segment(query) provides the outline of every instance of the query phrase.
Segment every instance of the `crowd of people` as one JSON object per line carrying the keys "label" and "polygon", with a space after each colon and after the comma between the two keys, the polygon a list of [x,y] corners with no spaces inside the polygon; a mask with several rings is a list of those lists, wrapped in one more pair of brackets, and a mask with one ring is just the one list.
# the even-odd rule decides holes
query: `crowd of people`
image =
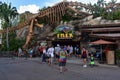
{"label": "crowd of people", "polygon": [[[61,74],[62,72],[67,70],[66,65],[67,59],[71,57],[72,56],[76,56],[74,57],[83,59],[83,67],[87,67],[87,66],[88,50],[84,47],[80,48],[79,44],[78,46],[77,44],[74,48],[72,45],[64,45],[60,46],[58,43],[56,46],[48,45],[50,46],[41,46],[31,47],[31,48],[27,50],[23,50],[23,53],[21,48],[18,49],[18,57],[21,57],[23,54],[24,51],[26,58],[28,57],[32,58],[34,55],[38,56],[42,58],[42,63],[48,63],[51,67],[53,64],[54,63],[59,64],[59,69]],[[90,59],[91,63],[89,64],[94,65],[94,57],[92,53]]]}

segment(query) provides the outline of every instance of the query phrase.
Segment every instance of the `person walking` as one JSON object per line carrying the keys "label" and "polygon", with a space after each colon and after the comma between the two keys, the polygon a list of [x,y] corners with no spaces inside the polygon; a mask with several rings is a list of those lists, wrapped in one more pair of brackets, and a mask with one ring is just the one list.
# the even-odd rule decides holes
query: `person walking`
{"label": "person walking", "polygon": [[42,61],[43,63],[46,62],[46,47],[44,46],[43,50]]}
{"label": "person walking", "polygon": [[29,55],[31,59],[33,56],[33,48],[30,48],[29,51]]}
{"label": "person walking", "polygon": [[78,44],[75,48],[75,54],[77,58],[81,58],[81,51],[79,46]]}
{"label": "person walking", "polygon": [[70,49],[70,58],[73,54],[73,46],[71,44]]}
{"label": "person walking", "polygon": [[82,53],[83,63],[83,67],[87,67],[87,63],[88,51],[84,46],[82,49]]}
{"label": "person walking", "polygon": [[39,46],[39,56],[41,57],[43,54],[43,46]]}
{"label": "person walking", "polygon": [[54,49],[52,45],[51,47],[49,47],[47,52],[49,56],[49,65],[52,65],[53,63],[54,53]]}
{"label": "person walking", "polygon": [[67,56],[67,51],[64,50],[64,46],[63,48],[62,46],[59,54],[60,55],[59,62],[59,68],[61,74],[62,72],[67,70],[66,66]]}
{"label": "person walking", "polygon": [[18,57],[21,57],[22,56],[22,52],[23,52],[21,48],[18,48]]}
{"label": "person walking", "polygon": [[24,47],[23,51],[24,49],[25,60],[27,60],[29,56],[29,51],[26,47],[26,50]]}
{"label": "person walking", "polygon": [[59,44],[57,44],[57,46],[55,48],[55,58],[57,64],[59,61],[59,53],[61,49]]}

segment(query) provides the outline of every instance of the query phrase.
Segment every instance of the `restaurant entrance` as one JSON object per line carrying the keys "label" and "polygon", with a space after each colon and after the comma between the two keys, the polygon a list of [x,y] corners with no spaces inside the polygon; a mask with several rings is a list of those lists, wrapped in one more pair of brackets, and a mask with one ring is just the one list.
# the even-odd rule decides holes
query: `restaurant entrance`
{"label": "restaurant entrance", "polygon": [[57,46],[58,43],[61,47],[62,46],[66,45],[67,46],[68,45],[72,45],[74,48],[76,45],[80,45],[80,41],[73,41],[72,39],[68,40],[70,39],[65,39],[61,40],[56,40],[51,43],[55,46]]}

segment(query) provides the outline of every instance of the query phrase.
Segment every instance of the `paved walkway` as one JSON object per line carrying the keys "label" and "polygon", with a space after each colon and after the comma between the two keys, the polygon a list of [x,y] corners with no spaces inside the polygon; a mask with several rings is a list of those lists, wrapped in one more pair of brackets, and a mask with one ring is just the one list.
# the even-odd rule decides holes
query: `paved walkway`
{"label": "paved walkway", "polygon": [[[75,57],[72,57],[67,59],[67,63],[74,64],[78,64],[82,65],[83,64],[82,59],[79,59]],[[96,66],[105,67],[109,67],[120,68],[116,65],[112,65],[104,64],[100,64],[96,59],[95,64]],[[41,58],[37,57],[38,58],[28,58],[28,60],[33,60],[34,61],[41,62]],[[27,58],[20,58],[16,57],[11,59],[19,60],[25,60]],[[10,59],[11,58],[0,58],[1,60],[4,59],[2,60],[6,59]],[[89,61],[87,64],[89,65]]]}
{"label": "paved walkway", "polygon": [[92,68],[88,66],[87,68],[83,68],[81,64],[82,64],[82,60],[81,59],[77,59],[73,57],[73,58],[68,59],[68,64],[66,66],[68,69],[68,71],[61,73],[59,73],[59,67],[58,65],[48,66],[48,64],[42,64],[41,62],[41,58],[31,58],[33,59],[28,58],[27,60],[24,58],[0,58],[0,80],[119,80],[120,78],[119,73],[120,75],[120,68],[111,68],[101,67],[97,66]]}
{"label": "paved walkway", "polygon": [[[79,59],[74,57],[67,60],[69,61],[66,62],[70,63],[79,64],[83,64],[82,61],[82,59]],[[104,64],[100,64],[96,59],[95,61],[95,65],[103,67],[113,67],[118,68],[118,66],[116,65],[112,65]],[[89,62],[88,63],[89,65]]]}

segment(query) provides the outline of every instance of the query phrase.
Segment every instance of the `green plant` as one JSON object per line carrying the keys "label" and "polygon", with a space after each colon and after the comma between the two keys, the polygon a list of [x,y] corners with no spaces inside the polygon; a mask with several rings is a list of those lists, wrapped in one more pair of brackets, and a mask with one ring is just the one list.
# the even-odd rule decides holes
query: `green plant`
{"label": "green plant", "polygon": [[[8,49],[10,51],[17,51],[19,47],[22,47],[24,45],[25,41],[25,39],[21,39],[14,38],[10,39],[9,43],[10,45],[10,47]],[[2,51],[7,51],[7,47],[6,48],[7,44],[6,46],[6,41],[4,41],[3,44],[0,49]]]}
{"label": "green plant", "polygon": [[117,50],[116,53],[117,60],[118,58],[120,61],[120,50]]}

